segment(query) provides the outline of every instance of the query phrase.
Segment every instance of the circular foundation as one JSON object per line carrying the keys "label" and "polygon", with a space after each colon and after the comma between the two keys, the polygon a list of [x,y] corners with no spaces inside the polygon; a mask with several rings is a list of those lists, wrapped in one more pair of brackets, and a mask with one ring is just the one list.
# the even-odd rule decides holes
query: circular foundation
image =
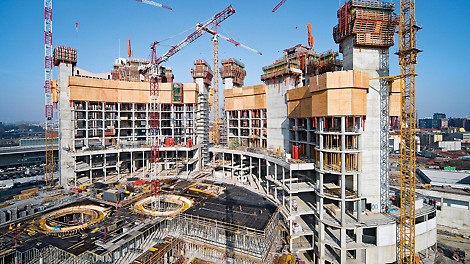
{"label": "circular foundation", "polygon": [[100,206],[92,205],[82,205],[80,206],[76,206],[64,208],[42,215],[37,222],[39,229],[47,233],[56,234],[62,234],[66,235],[70,234],[74,234],[86,228],[104,220],[108,213],[108,209]]}
{"label": "circular foundation", "polygon": [[160,217],[166,217],[173,216],[187,209],[192,206],[193,202],[189,199],[185,197],[176,195],[162,195],[156,197],[154,196],[148,197],[139,201],[135,203],[134,208],[134,212],[138,214],[142,214],[147,216]]}

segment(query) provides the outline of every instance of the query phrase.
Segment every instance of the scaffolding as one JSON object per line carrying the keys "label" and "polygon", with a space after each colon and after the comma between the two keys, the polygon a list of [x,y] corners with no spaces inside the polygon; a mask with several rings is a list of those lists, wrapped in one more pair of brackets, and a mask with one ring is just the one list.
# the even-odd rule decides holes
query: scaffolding
{"label": "scaffolding", "polygon": [[393,12],[395,5],[394,3],[389,3],[373,0],[350,0],[343,5],[338,11],[337,15],[339,24],[334,27],[333,32],[334,39],[336,43],[342,43],[348,36],[353,36],[354,44],[358,46],[388,47],[393,46],[394,40],[393,35],[398,22],[397,17]]}
{"label": "scaffolding", "polygon": [[232,78],[233,84],[234,86],[238,87],[242,87],[244,84],[244,79],[246,75],[246,71],[244,70],[245,66],[244,64],[237,60],[233,58],[228,58],[230,59],[226,59],[222,60],[222,66],[220,69],[221,78],[222,78],[224,85],[225,83],[225,79],[228,78]]}
{"label": "scaffolding", "polygon": [[332,50],[321,53],[319,53],[300,44],[285,50],[283,56],[272,64],[262,68],[263,72],[261,76],[261,81],[270,83],[274,82],[275,84],[277,78],[283,78],[283,76],[292,75],[296,77],[302,77],[304,81],[304,85],[308,85],[310,76],[315,76],[327,72],[336,71],[342,69],[342,63],[338,58],[338,53]]}
{"label": "scaffolding", "polygon": [[196,124],[197,144],[201,146],[201,151],[200,155],[202,162],[202,168],[209,160],[209,115],[210,111],[209,104],[209,93],[207,87],[211,86],[211,82],[213,77],[213,73],[209,65],[206,61],[202,59],[194,60],[194,68],[191,69],[191,74],[194,80],[202,79],[202,83],[198,83],[205,87],[199,87],[198,99],[197,106],[197,117]]}

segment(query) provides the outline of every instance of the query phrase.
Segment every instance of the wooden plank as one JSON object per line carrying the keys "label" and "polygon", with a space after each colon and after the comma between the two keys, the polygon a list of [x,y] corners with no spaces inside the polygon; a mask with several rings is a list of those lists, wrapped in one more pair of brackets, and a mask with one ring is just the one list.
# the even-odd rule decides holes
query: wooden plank
{"label": "wooden plank", "polygon": [[401,116],[401,94],[399,93],[393,93],[390,95],[389,108],[389,112],[390,116]]}
{"label": "wooden plank", "polygon": [[301,87],[293,89],[287,91],[287,101],[303,99],[301,98],[307,98],[311,96],[310,93],[309,87],[307,86],[303,87]]}
{"label": "wooden plank", "polygon": [[311,98],[304,98],[300,100],[300,117],[304,118],[307,117],[311,117],[312,115],[312,102]]}
{"label": "wooden plank", "polygon": [[288,117],[291,118],[300,118],[300,100],[295,100],[291,101],[288,101]]}
{"label": "wooden plank", "polygon": [[243,97],[238,97],[237,100],[241,101],[243,105],[243,108],[244,110],[253,109],[255,108],[255,97],[253,96],[245,96]]}
{"label": "wooden plank", "polygon": [[183,102],[186,103],[190,104],[197,103],[197,97],[198,93],[194,90],[193,91],[189,90],[191,91],[185,91],[183,95]]}
{"label": "wooden plank", "polygon": [[322,116],[326,116],[327,114],[327,106],[328,96],[327,91],[318,91],[320,92],[313,93],[311,99],[312,97],[312,116],[315,117]]}

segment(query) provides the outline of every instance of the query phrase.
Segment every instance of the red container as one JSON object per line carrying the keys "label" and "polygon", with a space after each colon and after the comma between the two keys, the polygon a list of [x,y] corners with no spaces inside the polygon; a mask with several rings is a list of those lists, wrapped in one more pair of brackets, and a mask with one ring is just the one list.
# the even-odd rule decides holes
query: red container
{"label": "red container", "polygon": [[175,138],[170,138],[170,144],[171,146],[175,146]]}
{"label": "red container", "polygon": [[299,151],[300,147],[298,146],[292,146],[292,158],[295,159],[299,159]]}
{"label": "red container", "polygon": [[192,146],[192,139],[188,139],[186,142],[186,146],[189,148],[193,147]]}
{"label": "red container", "polygon": [[168,147],[169,147],[171,143],[170,138],[165,138],[165,146]]}

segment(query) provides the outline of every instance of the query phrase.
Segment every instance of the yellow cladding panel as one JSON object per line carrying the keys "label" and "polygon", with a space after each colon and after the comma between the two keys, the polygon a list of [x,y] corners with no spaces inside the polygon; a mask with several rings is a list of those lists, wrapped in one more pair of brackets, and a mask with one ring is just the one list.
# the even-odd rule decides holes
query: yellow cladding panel
{"label": "yellow cladding panel", "polygon": [[320,75],[314,76],[310,78],[310,91],[313,92],[327,89],[344,88],[360,88],[369,89],[369,77],[368,73],[360,71],[348,70],[350,71],[346,71],[328,72]]}
{"label": "yellow cladding panel", "polygon": [[291,100],[293,101],[288,101],[288,117],[291,118],[300,118],[300,100]]}
{"label": "yellow cladding panel", "polygon": [[320,91],[312,95],[312,116],[327,116],[328,110],[327,112],[328,100],[328,95],[327,91]]}
{"label": "yellow cladding panel", "polygon": [[311,77],[309,87],[301,87],[287,91],[288,109],[289,118],[299,118],[319,116],[352,115],[366,115],[367,105],[367,92],[369,85],[369,74],[359,71],[339,71],[337,72],[330,72],[317,76]]}
{"label": "yellow cladding panel", "polygon": [[311,97],[308,85],[303,87],[301,87],[293,89],[287,91],[287,101],[298,100],[304,98]]}
{"label": "yellow cladding panel", "polygon": [[229,111],[236,110],[240,110],[259,109],[266,108],[266,85],[262,84],[263,85],[257,85],[240,88],[236,88],[228,89],[224,90],[225,104],[225,110]]}
{"label": "yellow cladding panel", "polygon": [[[85,101],[118,102],[149,103],[150,99],[149,91],[150,85],[148,82],[132,82],[113,80],[105,80],[74,76],[69,76],[70,100]],[[185,103],[197,103],[197,85],[194,83],[183,84],[183,97]],[[159,103],[172,103],[171,99],[172,91],[172,83],[159,83]]]}
{"label": "yellow cladding panel", "polygon": [[228,111],[237,110],[235,109],[234,108],[234,98],[226,98],[225,101],[225,110]]}

